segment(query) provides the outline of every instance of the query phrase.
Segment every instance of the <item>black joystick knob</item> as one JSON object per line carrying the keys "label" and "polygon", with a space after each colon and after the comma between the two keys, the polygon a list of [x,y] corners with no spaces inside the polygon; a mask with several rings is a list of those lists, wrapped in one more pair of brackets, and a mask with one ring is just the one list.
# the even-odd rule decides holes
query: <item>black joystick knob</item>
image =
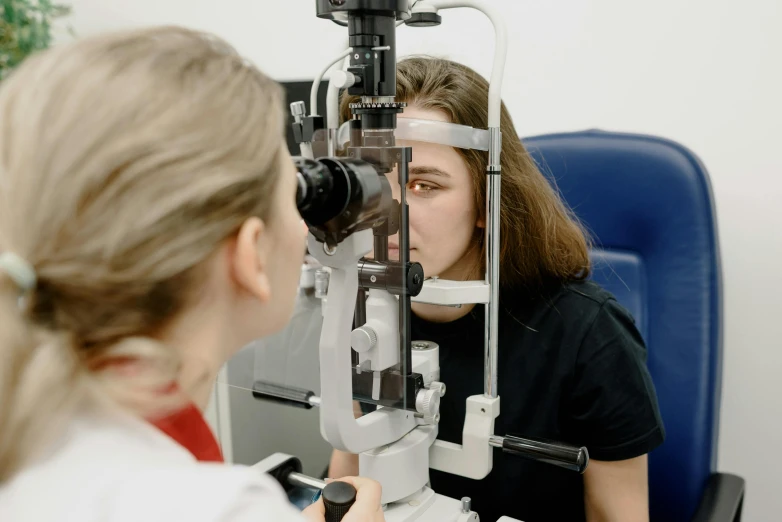
{"label": "black joystick knob", "polygon": [[325,522],[340,522],[355,502],[357,493],[355,488],[351,484],[340,481],[334,481],[326,485],[322,492],[322,496],[325,508]]}

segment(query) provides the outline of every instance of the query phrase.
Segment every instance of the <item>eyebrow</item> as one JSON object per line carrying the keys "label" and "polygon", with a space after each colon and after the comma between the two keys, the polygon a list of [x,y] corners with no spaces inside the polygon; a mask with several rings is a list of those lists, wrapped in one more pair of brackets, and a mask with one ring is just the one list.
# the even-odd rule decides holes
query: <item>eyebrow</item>
{"label": "eyebrow", "polygon": [[436,167],[432,166],[418,166],[410,168],[409,174],[414,175],[430,175],[446,177],[446,178],[450,177],[450,174]]}

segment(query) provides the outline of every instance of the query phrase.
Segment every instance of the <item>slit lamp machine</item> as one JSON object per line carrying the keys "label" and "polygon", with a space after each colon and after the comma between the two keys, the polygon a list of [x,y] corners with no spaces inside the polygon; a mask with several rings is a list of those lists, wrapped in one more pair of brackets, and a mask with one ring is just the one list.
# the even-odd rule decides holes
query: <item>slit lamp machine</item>
{"label": "slit lamp machine", "polygon": [[[303,102],[292,102],[293,128],[302,156],[294,158],[298,171],[297,205],[309,229],[308,250],[321,266],[315,274],[316,293],[322,297],[323,326],[319,346],[321,384],[320,397],[313,392],[261,381],[253,383],[254,397],[307,408],[319,407],[321,434],[334,448],[359,455],[359,475],[381,482],[385,517],[388,522],[475,522],[479,520],[467,496],[457,499],[437,494],[429,486],[429,468],[478,480],[491,473],[494,448],[584,473],[588,462],[587,449],[493,433],[500,406],[497,383],[500,252],[501,135],[500,130],[501,87],[507,47],[506,30],[501,14],[487,0],[315,0],[317,17],[347,27],[350,47],[328,64],[313,83],[309,114]],[[422,266],[409,260],[409,211],[404,188],[394,200],[389,180],[395,173],[400,187],[406,188],[413,147],[397,145],[397,139],[423,141],[488,150],[485,279],[474,281],[451,281],[425,277]],[[488,103],[488,130],[399,118],[406,104],[396,101],[396,27],[402,24],[421,28],[441,24],[441,10],[469,7],[486,15],[494,25],[495,47]],[[438,440],[439,404],[448,384],[439,381],[438,346],[425,340],[411,339],[410,316],[412,301],[445,306],[483,305],[485,309],[484,394],[468,397],[461,445]],[[275,454],[255,466],[277,478],[287,488],[304,486],[323,490],[328,520],[338,521],[356,496],[345,483],[328,483],[301,474],[301,463],[293,456]],[[361,100],[350,105],[352,119],[339,126],[338,98],[341,89]],[[317,105],[318,86],[329,69],[350,59],[330,75],[325,118]],[[389,236],[399,235],[399,260],[389,260]],[[356,419],[353,401],[377,406],[376,410]]]}

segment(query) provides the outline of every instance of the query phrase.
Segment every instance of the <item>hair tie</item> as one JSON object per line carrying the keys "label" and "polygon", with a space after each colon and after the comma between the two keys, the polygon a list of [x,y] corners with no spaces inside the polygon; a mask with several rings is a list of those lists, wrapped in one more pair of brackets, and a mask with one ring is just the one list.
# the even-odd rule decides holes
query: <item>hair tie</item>
{"label": "hair tie", "polygon": [[34,268],[29,262],[20,256],[12,252],[4,252],[0,254],[0,269],[6,273],[23,292],[27,292],[35,288],[37,284],[37,276]]}

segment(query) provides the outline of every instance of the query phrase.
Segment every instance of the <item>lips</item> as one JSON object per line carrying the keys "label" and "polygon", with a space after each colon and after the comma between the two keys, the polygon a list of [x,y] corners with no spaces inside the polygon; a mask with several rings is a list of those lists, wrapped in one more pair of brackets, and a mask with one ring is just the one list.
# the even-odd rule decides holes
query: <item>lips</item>
{"label": "lips", "polygon": [[[391,252],[397,253],[399,252],[399,248],[397,246],[393,246],[389,245],[388,251]],[[413,252],[417,249],[413,248],[410,248],[409,252]]]}
{"label": "lips", "polygon": [[[400,257],[400,251],[398,245],[389,242],[388,252],[388,256],[390,260],[398,261]],[[411,247],[410,252],[412,253],[415,249]]]}
{"label": "lips", "polygon": [[[399,246],[397,244],[393,243],[389,243],[388,247],[390,251],[391,250],[399,250]],[[410,250],[414,250],[416,249],[411,247]]]}

